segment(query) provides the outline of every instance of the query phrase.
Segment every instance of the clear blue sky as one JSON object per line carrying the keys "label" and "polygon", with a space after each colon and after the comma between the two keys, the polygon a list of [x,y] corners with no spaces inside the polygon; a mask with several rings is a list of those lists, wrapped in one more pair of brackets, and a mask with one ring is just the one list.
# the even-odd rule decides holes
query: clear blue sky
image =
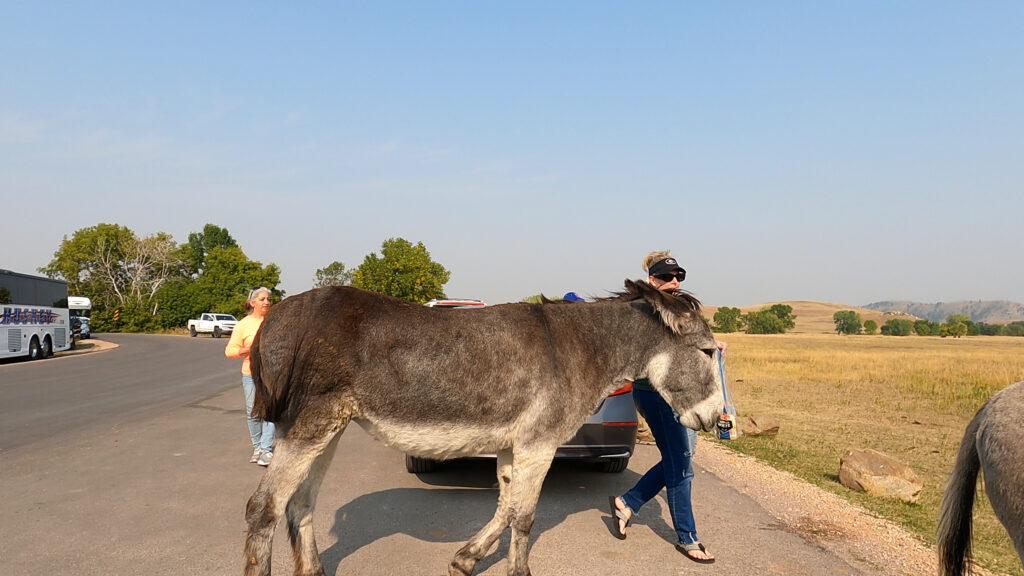
{"label": "clear blue sky", "polygon": [[102,222],[122,224],[143,235],[167,231],[180,242],[209,222],[227,228],[250,258],[282,268],[282,288],[292,295],[311,287],[315,270],[337,260],[352,268],[392,236],[422,243],[452,274],[447,294],[500,303],[539,293],[600,296],[643,274],[639,260],[651,249],[671,249],[690,273],[686,286],[707,304],[741,306],[784,300],[814,300],[856,305],[882,300],[1024,299],[1024,41],[1024,2],[661,3],[563,2],[270,3],[248,2],[182,3],[4,2],[0,36],[0,267],[29,273],[50,261],[63,236]]}

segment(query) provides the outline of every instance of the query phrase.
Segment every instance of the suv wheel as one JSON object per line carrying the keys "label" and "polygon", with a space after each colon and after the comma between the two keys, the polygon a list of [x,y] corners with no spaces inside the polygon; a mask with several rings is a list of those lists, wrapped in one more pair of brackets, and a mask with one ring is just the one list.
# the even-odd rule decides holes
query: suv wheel
{"label": "suv wheel", "polygon": [[216,326],[215,326],[213,330],[213,338],[220,338],[221,336],[221,331],[220,327]]}
{"label": "suv wheel", "polygon": [[625,457],[626,458],[616,458],[600,462],[598,466],[600,471],[608,473],[620,473],[626,470],[628,466],[629,458]]}
{"label": "suv wheel", "polygon": [[431,473],[437,470],[438,465],[438,461],[412,456],[407,454],[405,457],[406,467],[408,472],[417,474],[424,473]]}

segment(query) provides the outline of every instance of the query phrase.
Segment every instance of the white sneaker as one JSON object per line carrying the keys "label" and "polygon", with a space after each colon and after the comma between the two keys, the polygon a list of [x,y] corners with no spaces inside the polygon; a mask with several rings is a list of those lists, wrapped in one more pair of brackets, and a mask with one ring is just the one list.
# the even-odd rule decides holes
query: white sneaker
{"label": "white sneaker", "polygon": [[258,458],[257,464],[265,467],[269,465],[273,457],[273,453],[269,451],[264,451]]}
{"label": "white sneaker", "polygon": [[262,453],[262,451],[259,447],[255,447],[250,459],[250,463],[257,463]]}

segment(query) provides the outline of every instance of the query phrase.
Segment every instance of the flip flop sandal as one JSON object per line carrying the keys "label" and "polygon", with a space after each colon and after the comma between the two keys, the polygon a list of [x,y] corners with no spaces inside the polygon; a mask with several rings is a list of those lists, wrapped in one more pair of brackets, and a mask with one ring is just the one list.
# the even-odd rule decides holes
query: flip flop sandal
{"label": "flip flop sandal", "polygon": [[695,551],[707,552],[703,544],[699,542],[695,542],[687,545],[676,545],[676,549],[683,554],[689,559],[697,563],[704,564],[712,564],[715,562],[715,558],[698,558],[690,554],[690,552]]}
{"label": "flip flop sandal", "polygon": [[[614,527],[615,531],[614,534],[618,539],[622,540],[626,539],[626,535],[625,528],[629,526],[632,519],[632,515],[627,516],[616,504],[617,496],[609,496],[609,504],[613,519]],[[623,529],[619,531],[619,521],[625,522]]]}

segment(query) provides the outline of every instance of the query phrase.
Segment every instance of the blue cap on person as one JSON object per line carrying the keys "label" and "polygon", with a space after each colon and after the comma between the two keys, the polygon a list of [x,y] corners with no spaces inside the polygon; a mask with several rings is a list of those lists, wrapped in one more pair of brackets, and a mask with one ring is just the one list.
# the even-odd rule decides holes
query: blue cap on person
{"label": "blue cap on person", "polygon": [[579,296],[574,292],[568,292],[563,296],[563,300],[577,302],[584,302],[585,300]]}

